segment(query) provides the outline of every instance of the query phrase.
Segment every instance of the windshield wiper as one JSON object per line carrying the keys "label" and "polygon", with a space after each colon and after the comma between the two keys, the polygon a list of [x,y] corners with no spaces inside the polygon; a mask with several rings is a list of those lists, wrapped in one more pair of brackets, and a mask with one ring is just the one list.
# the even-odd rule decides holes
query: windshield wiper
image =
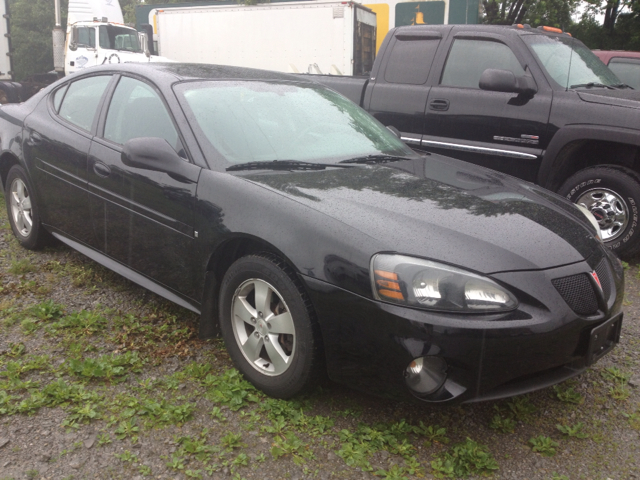
{"label": "windshield wiper", "polygon": [[595,87],[599,88],[616,89],[616,85],[607,85],[600,83],[594,82],[590,82],[588,83],[571,85],[570,88],[591,88]]}
{"label": "windshield wiper", "polygon": [[339,167],[343,168],[346,166],[339,166],[335,164],[327,164],[315,163],[293,160],[275,160],[263,162],[256,161],[238,164],[227,167],[225,171],[256,170],[266,169],[273,170],[323,170],[329,167]]}
{"label": "windshield wiper", "polygon": [[345,163],[364,164],[383,163],[399,161],[410,160],[410,158],[406,157],[390,155],[369,155],[360,157],[356,157],[340,161],[339,163]]}
{"label": "windshield wiper", "polygon": [[621,83],[620,84],[616,84],[612,85],[613,87],[617,88],[626,89],[624,88],[633,89],[635,88],[627,84]]}

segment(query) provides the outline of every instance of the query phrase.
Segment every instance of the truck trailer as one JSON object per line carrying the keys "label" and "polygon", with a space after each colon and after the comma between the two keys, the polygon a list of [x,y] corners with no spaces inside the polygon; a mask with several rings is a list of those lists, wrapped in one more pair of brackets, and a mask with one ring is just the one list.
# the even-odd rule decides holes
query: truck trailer
{"label": "truck trailer", "polygon": [[253,5],[215,5],[163,8],[156,11],[156,21],[158,54],[176,61],[230,65],[298,73],[324,73],[356,75],[367,75],[373,66],[376,48],[376,14],[371,10],[356,2],[283,2]]}

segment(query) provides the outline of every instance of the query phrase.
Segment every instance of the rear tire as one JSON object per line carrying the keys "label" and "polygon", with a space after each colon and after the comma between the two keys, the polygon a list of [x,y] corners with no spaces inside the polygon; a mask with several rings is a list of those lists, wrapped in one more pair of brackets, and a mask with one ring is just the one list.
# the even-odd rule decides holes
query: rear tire
{"label": "rear tire", "polygon": [[14,165],[9,170],[5,187],[5,197],[8,217],[14,234],[19,242],[25,249],[38,250],[52,243],[53,237],[43,228],[41,224],[38,206],[33,195],[34,190],[26,172],[22,166]]}
{"label": "rear tire", "polygon": [[615,166],[591,167],[577,172],[566,181],[557,192],[572,202],[584,205],[596,218],[600,226],[604,243],[619,256],[627,258],[634,255],[640,251],[640,228],[638,224],[638,211],[640,207],[640,178],[632,171],[623,167]]}
{"label": "rear tire", "polygon": [[260,254],[239,258],[226,272],[221,285],[219,307],[220,330],[234,364],[252,384],[270,396],[283,399],[290,398],[309,389],[318,380],[320,369],[320,337],[311,304],[294,272],[279,258],[270,254]]}

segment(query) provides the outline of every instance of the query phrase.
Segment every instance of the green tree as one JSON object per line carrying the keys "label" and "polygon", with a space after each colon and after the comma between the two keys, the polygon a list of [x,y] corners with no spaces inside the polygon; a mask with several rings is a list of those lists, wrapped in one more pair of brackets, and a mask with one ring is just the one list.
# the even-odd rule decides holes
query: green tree
{"label": "green tree", "polygon": [[482,0],[482,4],[484,9],[484,23],[495,24],[529,24],[534,27],[541,25],[545,25],[565,29],[572,25],[572,16],[581,2],[578,0]]}
{"label": "green tree", "polygon": [[[18,81],[33,74],[46,72],[53,69],[52,31],[55,23],[54,3],[50,0],[10,0],[9,5],[14,77]],[[66,25],[66,15],[68,0],[62,0],[63,24]]]}

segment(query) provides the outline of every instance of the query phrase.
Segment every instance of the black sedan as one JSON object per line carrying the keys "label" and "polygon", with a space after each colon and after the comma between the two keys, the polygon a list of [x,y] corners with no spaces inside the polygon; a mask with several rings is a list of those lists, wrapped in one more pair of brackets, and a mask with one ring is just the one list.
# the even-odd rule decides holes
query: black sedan
{"label": "black sedan", "polygon": [[427,402],[477,401],[528,392],[575,376],[612,349],[619,339],[622,320],[623,273],[620,262],[602,245],[592,221],[573,204],[533,185],[502,174],[436,155],[417,155],[368,114],[343,97],[305,77],[230,67],[175,64],[131,64],[93,68],[60,80],[23,104],[0,107],[0,168],[11,225],[19,242],[28,249],[38,249],[54,238],[146,288],[200,315],[203,338],[221,332],[235,365],[256,386],[272,396],[287,398],[313,386],[325,371],[330,379],[378,394],[420,399]]}

